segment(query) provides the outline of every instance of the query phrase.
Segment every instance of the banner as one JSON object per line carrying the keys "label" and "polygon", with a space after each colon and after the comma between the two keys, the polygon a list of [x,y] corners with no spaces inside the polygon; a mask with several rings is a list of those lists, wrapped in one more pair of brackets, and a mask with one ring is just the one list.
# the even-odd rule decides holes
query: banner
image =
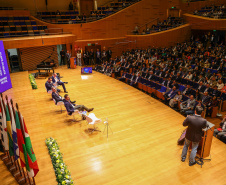
{"label": "banner", "polygon": [[12,86],[9,72],[8,67],[7,60],[5,55],[4,44],[3,46],[3,41],[0,41],[0,93],[1,93],[11,88],[12,88]]}

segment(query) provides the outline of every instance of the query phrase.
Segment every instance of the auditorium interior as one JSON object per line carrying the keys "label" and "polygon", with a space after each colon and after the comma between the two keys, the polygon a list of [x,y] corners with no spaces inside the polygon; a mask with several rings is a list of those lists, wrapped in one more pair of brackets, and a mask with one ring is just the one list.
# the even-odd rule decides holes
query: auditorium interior
{"label": "auditorium interior", "polygon": [[[0,0],[0,137],[0,184],[5,185],[24,184],[51,185],[58,184],[67,185],[71,184],[86,185],[155,185],[166,184],[172,185],[188,184],[200,185],[207,184],[222,185],[226,183],[225,167],[226,161],[226,33],[226,0],[63,0],[32,0]],[[183,125],[184,119],[197,114],[197,107],[202,109],[201,118],[210,125],[202,132],[202,138],[199,142],[196,157],[197,164],[191,165],[188,157],[184,162],[181,157],[188,130]],[[193,149],[193,144],[189,146],[188,156]]]}

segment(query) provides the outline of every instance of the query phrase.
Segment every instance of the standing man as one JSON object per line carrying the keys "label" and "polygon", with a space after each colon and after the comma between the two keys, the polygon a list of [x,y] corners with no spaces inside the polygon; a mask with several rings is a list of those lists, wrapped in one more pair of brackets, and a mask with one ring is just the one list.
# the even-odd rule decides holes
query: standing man
{"label": "standing man", "polygon": [[67,50],[66,56],[67,58],[67,64],[69,70],[70,67],[70,61],[71,55],[69,51]]}
{"label": "standing man", "polygon": [[105,62],[106,62],[107,56],[107,52],[106,54],[105,48],[102,52],[102,61]]}
{"label": "standing man", "polygon": [[94,52],[92,48],[89,54],[89,56],[90,62],[89,60],[89,65],[94,65]]}
{"label": "standing man", "polygon": [[101,51],[100,53],[99,49],[97,49],[96,56],[96,64],[99,65],[101,64]]}
{"label": "standing man", "polygon": [[65,61],[65,51],[63,49],[60,51],[61,61],[60,65],[64,65]]}
{"label": "standing man", "polygon": [[77,60],[78,66],[81,66],[81,52],[82,51],[78,50],[77,55]]}
{"label": "standing man", "polygon": [[107,52],[107,59],[108,63],[111,58],[112,56],[112,50],[111,52],[110,47]]}
{"label": "standing man", "polygon": [[203,108],[199,106],[197,106],[195,110],[195,115],[189,116],[184,120],[183,125],[184,126],[188,126],[185,137],[185,142],[182,153],[181,157],[181,161],[184,162],[186,158],[188,148],[191,142],[192,142],[192,149],[189,160],[189,166],[192,166],[196,164],[195,157],[196,157],[197,149],[199,145],[200,140],[201,141],[203,130],[207,126],[207,122],[205,119],[201,117],[201,114],[203,110]]}

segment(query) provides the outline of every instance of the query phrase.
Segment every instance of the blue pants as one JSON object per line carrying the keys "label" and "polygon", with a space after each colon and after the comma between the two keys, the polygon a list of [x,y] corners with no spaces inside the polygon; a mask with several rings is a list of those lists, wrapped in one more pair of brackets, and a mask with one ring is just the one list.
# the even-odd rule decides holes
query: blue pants
{"label": "blue pants", "polygon": [[58,81],[57,84],[62,86],[64,90],[65,92],[66,90],[64,83],[65,82]]}
{"label": "blue pants", "polygon": [[188,148],[191,142],[192,142],[192,150],[190,155],[189,162],[193,163],[194,161],[195,163],[196,152],[197,154],[197,149],[199,145],[199,142],[193,142],[185,138],[185,142],[182,152],[181,158],[186,158]]}

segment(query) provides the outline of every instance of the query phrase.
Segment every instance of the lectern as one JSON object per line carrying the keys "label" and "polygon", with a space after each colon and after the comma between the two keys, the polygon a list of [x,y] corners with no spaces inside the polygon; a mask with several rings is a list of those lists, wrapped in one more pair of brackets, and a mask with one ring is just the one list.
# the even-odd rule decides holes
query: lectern
{"label": "lectern", "polygon": [[215,125],[207,121],[207,125],[208,125],[204,130],[204,134],[199,144],[198,150],[197,153],[201,156],[199,157],[205,158],[209,156],[210,154],[211,147],[212,143],[212,141],[214,130]]}
{"label": "lectern", "polygon": [[[211,147],[212,143],[212,141],[214,130],[215,125],[207,121],[207,125],[208,125],[204,130],[204,132],[201,140],[199,144],[199,146],[197,150],[197,154],[202,158],[204,159],[205,158],[209,156],[210,154]],[[189,147],[191,150],[191,145]]]}
{"label": "lectern", "polygon": [[76,67],[76,57],[71,57],[70,60],[70,67],[71,69],[75,69]]}

